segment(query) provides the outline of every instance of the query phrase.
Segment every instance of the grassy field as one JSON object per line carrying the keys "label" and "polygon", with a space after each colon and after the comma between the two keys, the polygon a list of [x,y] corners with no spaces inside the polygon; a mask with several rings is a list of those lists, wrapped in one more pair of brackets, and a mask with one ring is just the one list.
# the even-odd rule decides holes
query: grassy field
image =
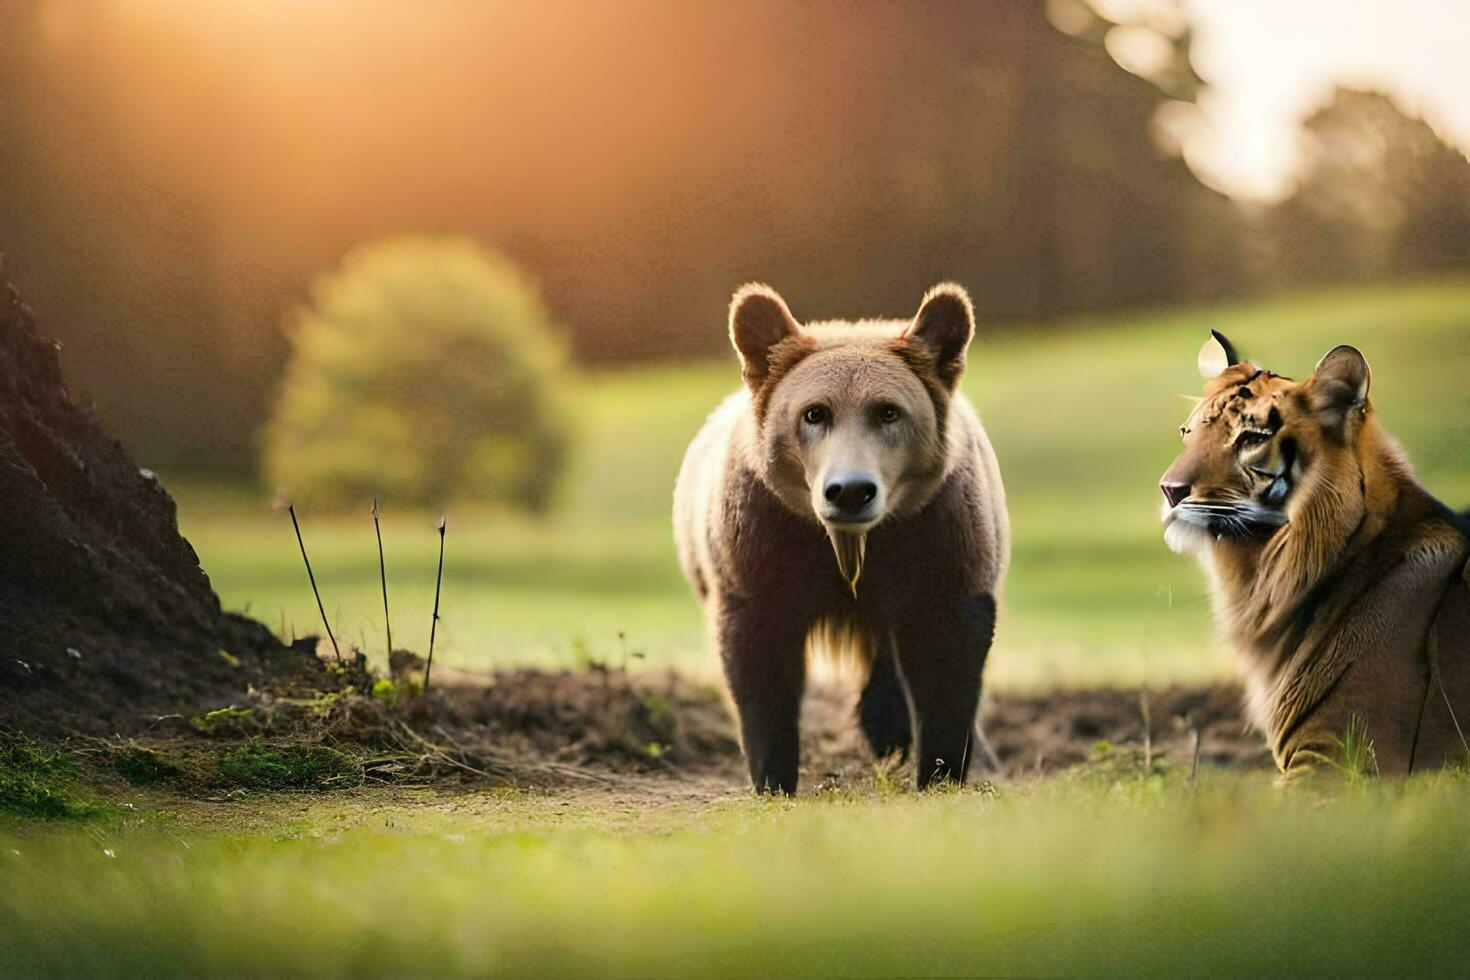
{"label": "grassy field", "polygon": [[1125,766],[1033,785],[932,794],[828,793],[790,801],[735,797],[668,802],[651,809],[635,795],[544,796],[506,792],[466,796],[378,791],[319,798],[261,797],[232,804],[172,803],[137,794],[124,813],[79,826],[0,825],[0,973],[7,975],[455,975],[880,976],[1458,973],[1470,948],[1462,922],[1470,891],[1470,783],[1461,775],[1419,777],[1405,784],[1344,786],[1331,798],[1274,792],[1263,777],[1163,775]]}
{"label": "grassy field", "polygon": [[[1285,374],[1302,377],[1328,348],[1347,341],[1363,349],[1374,369],[1374,400],[1389,428],[1401,438],[1430,490],[1459,507],[1470,502],[1470,281],[1312,293],[1262,302],[1088,321],[977,337],[965,386],[983,416],[1003,464],[1015,534],[1014,558],[987,680],[996,689],[1015,690],[1079,684],[1185,681],[1221,676],[1229,664],[1213,642],[1201,575],[1193,563],[1167,552],[1159,532],[1157,479],[1177,449],[1176,428],[1201,385],[1193,361],[1208,328],[1224,330],[1246,354]],[[460,666],[566,664],[641,652],[647,665],[710,671],[697,609],[677,569],[668,521],[673,480],[685,445],[719,398],[739,382],[733,356],[717,364],[620,370],[580,381],[581,452],[556,516],[540,522],[464,508],[451,510],[439,655]],[[229,607],[247,610],[290,635],[320,629],[288,520],[268,507],[268,495],[233,487],[170,481],[180,500],[181,522]],[[318,577],[337,635],[381,661],[384,649],[375,549],[366,500],[358,514],[301,514]],[[398,645],[426,647],[437,544],[433,515],[389,513],[384,528]]]}
{"label": "grassy field", "polygon": [[[296,794],[230,790],[204,800],[105,782],[77,789],[75,765],[53,755],[0,758],[0,975],[786,975],[921,976],[1459,972],[1470,949],[1461,920],[1470,895],[1470,777],[1455,771],[1390,783],[1351,774],[1284,793],[1268,774],[1144,762],[1132,746],[1097,745],[1091,762],[1062,773],[914,795],[877,772],[826,790],[813,778],[795,800],[754,799],[733,777],[632,776],[594,789],[441,791],[379,787]],[[1217,677],[1227,662],[1211,643],[1199,572],[1159,541],[1155,481],[1171,456],[1205,328],[1225,328],[1248,353],[1297,376],[1337,341],[1358,343],[1373,362],[1379,407],[1437,493],[1470,504],[1470,282],[1312,295],[979,339],[968,384],[1005,464],[1016,534],[1015,560],[990,681],[995,688]],[[463,665],[571,663],[591,657],[705,669],[697,613],[677,572],[666,520],[670,487],[684,444],[736,373],[724,365],[622,371],[583,380],[583,452],[560,513],[542,523],[476,511],[451,512],[442,637],[445,658]],[[287,519],[238,487],[180,486],[181,518],[228,603],[296,633],[313,629],[316,617]],[[302,515],[324,593],[342,638],[383,657],[375,547],[366,506],[352,516]],[[390,513],[384,524],[399,645],[425,646],[437,543],[433,515]],[[73,813],[50,821],[5,814]]]}

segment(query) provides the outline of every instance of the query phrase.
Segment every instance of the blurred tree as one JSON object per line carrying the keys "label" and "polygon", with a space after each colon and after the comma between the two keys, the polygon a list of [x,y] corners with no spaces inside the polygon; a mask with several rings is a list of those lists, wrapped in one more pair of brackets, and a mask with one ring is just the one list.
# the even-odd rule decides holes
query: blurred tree
{"label": "blurred tree", "polygon": [[288,330],[292,351],[273,414],[264,432],[264,461],[267,477],[293,497],[328,505],[360,504],[376,493],[389,502],[437,505],[453,498],[502,502],[537,512],[547,508],[567,456],[568,434],[561,393],[563,352],[540,298],[510,262],[467,241],[407,238],[372,245],[350,253],[339,270],[316,281],[311,307],[298,312]]}
{"label": "blurred tree", "polygon": [[1470,162],[1463,152],[1446,144],[1427,123],[1404,112],[1393,99],[1380,93],[1338,88],[1328,103],[1304,120],[1302,163],[1296,192],[1268,217],[1276,252],[1269,266],[1289,268],[1293,279],[1367,279],[1470,265]]}

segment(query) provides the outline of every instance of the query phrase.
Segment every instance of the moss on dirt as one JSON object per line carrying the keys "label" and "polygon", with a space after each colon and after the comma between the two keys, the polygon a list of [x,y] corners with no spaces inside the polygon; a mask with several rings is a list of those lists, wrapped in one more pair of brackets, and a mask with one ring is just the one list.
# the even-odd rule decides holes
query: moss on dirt
{"label": "moss on dirt", "polygon": [[142,746],[129,744],[118,749],[113,758],[113,767],[126,781],[137,786],[153,786],[184,781],[187,775],[186,768],[177,760],[161,752]]}
{"label": "moss on dirt", "polygon": [[78,782],[79,768],[70,756],[16,732],[0,731],[0,813],[36,818],[75,818],[87,816],[95,810],[95,805]]}
{"label": "moss on dirt", "polygon": [[189,725],[195,732],[205,735],[240,735],[261,731],[266,725],[255,708],[229,707],[212,710],[190,718]]}
{"label": "moss on dirt", "polygon": [[359,762],[342,752],[325,746],[294,746],[278,747],[251,742],[218,755],[216,764],[219,781],[230,788],[273,790],[319,790],[358,784],[362,781],[363,770]]}
{"label": "moss on dirt", "polygon": [[147,744],[136,742],[108,745],[100,756],[111,769],[134,787],[167,788],[184,793],[211,794],[220,790],[324,791],[362,784],[364,773],[362,761],[343,751],[317,744],[296,744],[253,740],[226,747],[200,748],[198,743],[176,741]]}

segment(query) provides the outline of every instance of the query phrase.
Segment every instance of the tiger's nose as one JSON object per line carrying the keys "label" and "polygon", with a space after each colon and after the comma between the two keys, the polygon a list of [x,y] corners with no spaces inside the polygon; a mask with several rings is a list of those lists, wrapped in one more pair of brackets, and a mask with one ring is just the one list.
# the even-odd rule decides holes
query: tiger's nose
{"label": "tiger's nose", "polygon": [[1188,484],[1164,482],[1160,484],[1160,488],[1168,504],[1172,509],[1189,496],[1192,487]]}

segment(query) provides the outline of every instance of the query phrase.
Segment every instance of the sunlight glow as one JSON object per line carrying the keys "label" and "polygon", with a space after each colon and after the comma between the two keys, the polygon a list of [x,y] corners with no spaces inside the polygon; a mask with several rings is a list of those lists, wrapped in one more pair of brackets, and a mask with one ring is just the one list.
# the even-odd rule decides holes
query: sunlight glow
{"label": "sunlight glow", "polygon": [[1296,128],[1300,119],[1326,103],[1337,84],[1389,92],[1408,111],[1422,116],[1447,140],[1463,149],[1470,145],[1470,61],[1464,53],[1470,34],[1470,5],[1460,0],[1405,0],[1391,5],[1374,0],[1229,0],[1181,0],[1196,33],[1192,51],[1195,67],[1212,89],[1200,101],[1208,126],[1196,128],[1185,140],[1185,158],[1202,180],[1236,197],[1275,200],[1290,194],[1299,162]]}

